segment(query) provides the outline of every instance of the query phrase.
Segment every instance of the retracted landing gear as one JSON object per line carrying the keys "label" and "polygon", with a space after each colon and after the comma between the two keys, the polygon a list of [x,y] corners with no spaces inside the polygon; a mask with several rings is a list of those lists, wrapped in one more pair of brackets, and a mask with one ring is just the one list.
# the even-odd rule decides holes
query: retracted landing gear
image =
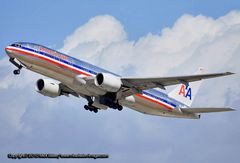
{"label": "retracted landing gear", "polygon": [[14,58],[10,58],[9,61],[19,69],[14,70],[13,73],[15,75],[16,75],[20,74],[20,70],[21,70],[23,66],[15,61]]}

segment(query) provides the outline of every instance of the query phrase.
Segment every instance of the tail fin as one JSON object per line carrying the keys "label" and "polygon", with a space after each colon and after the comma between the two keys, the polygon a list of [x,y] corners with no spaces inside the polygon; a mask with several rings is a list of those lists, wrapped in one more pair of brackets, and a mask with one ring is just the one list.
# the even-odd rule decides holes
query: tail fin
{"label": "tail fin", "polygon": [[[175,89],[168,94],[168,96],[190,107],[197,93],[202,82],[203,81],[198,81],[194,82],[188,83],[188,85],[182,84],[178,85]],[[197,72],[194,74],[203,74],[205,72],[203,68],[199,68]]]}

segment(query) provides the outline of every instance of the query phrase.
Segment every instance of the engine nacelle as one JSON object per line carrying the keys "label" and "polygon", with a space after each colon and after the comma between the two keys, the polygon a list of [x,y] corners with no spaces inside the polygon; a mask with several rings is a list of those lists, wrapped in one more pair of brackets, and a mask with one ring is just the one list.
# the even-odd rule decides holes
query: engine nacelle
{"label": "engine nacelle", "polygon": [[107,73],[100,73],[96,75],[95,80],[95,85],[103,89],[108,92],[116,92],[121,88],[122,84],[121,78],[117,76]]}
{"label": "engine nacelle", "polygon": [[53,98],[61,95],[61,90],[59,84],[55,83],[53,80],[49,79],[39,79],[36,83],[36,88],[37,92],[38,92],[45,96],[53,97]]}

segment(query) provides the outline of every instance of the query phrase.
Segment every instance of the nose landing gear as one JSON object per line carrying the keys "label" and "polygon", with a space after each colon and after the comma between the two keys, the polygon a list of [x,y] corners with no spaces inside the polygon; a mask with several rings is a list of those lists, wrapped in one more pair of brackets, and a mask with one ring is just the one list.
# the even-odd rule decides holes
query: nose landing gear
{"label": "nose landing gear", "polygon": [[16,75],[20,74],[20,69],[17,69],[13,71],[13,74]]}
{"label": "nose landing gear", "polygon": [[9,61],[19,69],[14,70],[13,73],[15,75],[16,75],[20,74],[20,70],[21,70],[23,66],[22,65],[18,63],[14,60],[16,58],[10,58]]}

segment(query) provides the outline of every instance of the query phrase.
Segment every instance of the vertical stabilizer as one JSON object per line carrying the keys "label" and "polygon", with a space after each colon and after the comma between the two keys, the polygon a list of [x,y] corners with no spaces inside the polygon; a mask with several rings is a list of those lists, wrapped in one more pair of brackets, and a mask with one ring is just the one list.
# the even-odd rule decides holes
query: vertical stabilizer
{"label": "vertical stabilizer", "polygon": [[[190,107],[197,93],[202,82],[203,81],[198,81],[194,82],[188,83],[188,85],[182,84],[178,85],[175,89],[168,94],[168,96],[186,105]],[[205,72],[203,68],[199,68],[197,72],[194,74],[203,74]]]}

